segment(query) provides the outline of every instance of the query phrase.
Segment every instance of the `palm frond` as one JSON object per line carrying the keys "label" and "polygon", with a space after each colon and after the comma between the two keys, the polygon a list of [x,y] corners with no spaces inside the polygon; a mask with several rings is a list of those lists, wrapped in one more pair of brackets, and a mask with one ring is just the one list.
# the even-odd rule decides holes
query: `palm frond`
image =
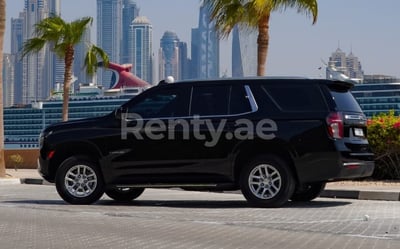
{"label": "palm frond", "polygon": [[55,41],[59,39],[61,34],[63,33],[63,29],[66,23],[65,22],[61,17],[57,16],[53,16],[44,19],[35,25],[35,30],[34,32],[37,37],[41,37],[48,40]]}
{"label": "palm frond", "polygon": [[203,0],[203,5],[207,8],[210,13],[211,20],[215,21],[215,27],[218,32],[222,38],[226,38],[231,32],[235,25],[240,24],[240,23],[247,24],[247,26],[251,26],[251,23],[247,21],[250,19],[248,15],[248,11],[246,10],[246,6],[245,1],[241,0],[221,0],[217,1],[211,0]]}
{"label": "palm frond", "polygon": [[86,54],[85,59],[85,63],[86,71],[88,75],[93,75],[97,70],[99,61],[98,58],[100,58],[102,62],[104,67],[108,67],[109,63],[109,58],[106,52],[100,48],[94,45],[91,45]]}
{"label": "palm frond", "polygon": [[22,53],[22,57],[26,56],[27,54],[39,52],[46,44],[47,42],[48,41],[39,37],[37,37],[29,39],[24,43]]}
{"label": "palm frond", "polygon": [[296,9],[298,13],[304,14],[307,16],[312,16],[313,22],[311,23],[315,24],[317,20],[318,14],[318,4],[317,0],[274,0],[275,4],[273,10],[278,10],[283,11],[287,9],[287,8],[291,8]]}

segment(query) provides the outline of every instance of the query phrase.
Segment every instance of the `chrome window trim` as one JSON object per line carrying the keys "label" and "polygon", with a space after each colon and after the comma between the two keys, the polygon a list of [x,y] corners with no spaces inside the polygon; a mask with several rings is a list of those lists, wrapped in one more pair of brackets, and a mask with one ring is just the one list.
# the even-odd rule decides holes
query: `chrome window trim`
{"label": "chrome window trim", "polygon": [[[207,118],[221,118],[225,117],[227,118],[231,117],[235,117],[253,113],[257,111],[258,111],[258,106],[255,99],[253,94],[249,86],[250,85],[244,85],[245,90],[247,95],[247,98],[250,104],[251,110],[251,111],[240,113],[233,114],[213,115],[205,115],[203,116],[199,115],[195,115],[167,117],[161,117],[153,118],[139,119],[142,120],[168,120],[175,119],[173,120],[184,119],[192,119],[195,117],[202,119]],[[190,112],[192,104],[193,88],[192,86],[191,91],[191,95],[189,105],[189,112]],[[126,119],[126,121],[132,121],[134,120],[130,120]]]}
{"label": "chrome window trim", "polygon": [[252,110],[251,112],[255,112],[258,111],[258,106],[256,102],[253,94],[251,90],[249,85],[245,85],[244,87],[245,87],[246,92],[249,99]]}

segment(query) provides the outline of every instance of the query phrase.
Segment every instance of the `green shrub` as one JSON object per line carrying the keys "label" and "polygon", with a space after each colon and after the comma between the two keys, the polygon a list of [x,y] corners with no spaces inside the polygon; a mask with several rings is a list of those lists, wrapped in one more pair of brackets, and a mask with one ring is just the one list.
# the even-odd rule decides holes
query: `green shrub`
{"label": "green shrub", "polygon": [[376,179],[400,179],[400,117],[395,116],[394,111],[379,115],[374,117],[368,121],[368,140],[375,155],[375,170],[373,176]]}

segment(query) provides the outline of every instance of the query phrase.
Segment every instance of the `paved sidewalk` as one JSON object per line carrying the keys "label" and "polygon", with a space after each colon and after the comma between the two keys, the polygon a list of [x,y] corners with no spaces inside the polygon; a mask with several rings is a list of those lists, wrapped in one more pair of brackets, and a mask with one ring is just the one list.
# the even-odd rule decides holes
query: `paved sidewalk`
{"label": "paved sidewalk", "polygon": [[321,197],[344,198],[356,199],[371,200],[400,201],[400,181],[344,181],[342,182],[338,182],[328,183],[325,189],[321,195]]}
{"label": "paved sidewalk", "polygon": [[43,184],[47,183],[40,175],[37,170],[38,169],[16,169],[18,170],[12,169],[6,169],[6,172],[7,178],[3,179],[0,178],[0,185],[1,185],[3,181],[5,185],[7,182],[14,183],[14,182],[20,184]]}
{"label": "paved sidewalk", "polygon": [[[338,182],[328,183],[325,189],[321,195],[321,197],[338,198],[361,199],[368,200],[400,201],[400,181],[344,181]],[[9,184],[50,184],[42,179],[36,169],[20,169],[16,170],[12,169],[7,169],[6,171],[8,178],[0,178],[0,185]]]}

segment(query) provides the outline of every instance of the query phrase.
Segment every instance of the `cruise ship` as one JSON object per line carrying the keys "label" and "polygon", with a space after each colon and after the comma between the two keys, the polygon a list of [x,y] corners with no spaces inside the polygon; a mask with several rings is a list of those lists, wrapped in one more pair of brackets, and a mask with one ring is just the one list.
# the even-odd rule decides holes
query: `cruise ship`
{"label": "cruise ship", "polygon": [[363,111],[367,117],[371,117],[377,115],[381,113],[386,113],[392,110],[395,112],[395,115],[400,115],[400,82],[395,82],[391,83],[375,83],[355,84],[355,86],[352,90],[352,93],[360,105]]}
{"label": "cruise ship", "polygon": [[353,83],[354,85],[351,91],[353,95],[368,118],[384,113],[388,113],[390,111],[394,111],[396,115],[400,115],[400,81],[394,77],[381,75],[371,75],[366,79],[350,78],[339,71],[332,65],[326,67],[327,79],[346,81]]}
{"label": "cruise ship", "polygon": [[[7,167],[31,167],[35,165],[39,147],[39,143],[38,138],[41,131],[48,125],[62,121],[62,87],[58,86],[51,97],[46,100],[34,102],[30,104],[4,108],[4,138],[5,158]],[[93,84],[81,84],[76,92],[70,94],[69,105],[69,120],[75,120],[85,118],[100,116],[108,114],[124,103],[151,86],[151,85],[130,73],[131,64],[122,65],[110,63],[108,69],[112,71],[113,75],[110,89],[103,89],[103,87]]]}

